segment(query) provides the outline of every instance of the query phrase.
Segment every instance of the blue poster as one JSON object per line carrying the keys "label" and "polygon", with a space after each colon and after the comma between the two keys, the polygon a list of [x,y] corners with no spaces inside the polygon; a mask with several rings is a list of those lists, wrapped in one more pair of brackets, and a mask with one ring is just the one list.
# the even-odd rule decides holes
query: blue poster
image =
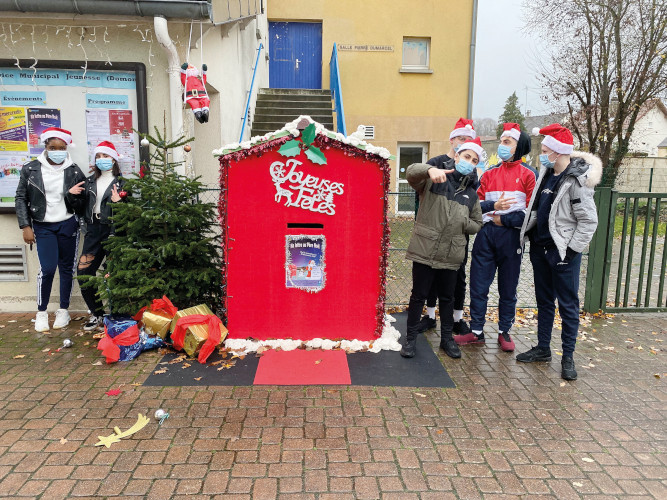
{"label": "blue poster", "polygon": [[286,262],[285,266],[286,274],[286,287],[299,289],[311,292],[317,292],[323,289],[325,284],[325,263],[324,258],[325,252],[325,239],[324,235],[286,235]]}
{"label": "blue poster", "polygon": [[129,109],[129,99],[127,95],[113,94],[86,94],[86,108],[95,108],[118,109]]}
{"label": "blue poster", "polygon": [[134,72],[116,71],[102,71],[74,69],[67,70],[59,69],[32,69],[0,68],[0,85],[4,86],[17,85],[48,86],[67,86],[95,88],[136,89],[136,76]]}
{"label": "blue poster", "polygon": [[0,101],[3,106],[40,106],[46,104],[46,96],[45,92],[31,91],[2,91],[0,94]]}

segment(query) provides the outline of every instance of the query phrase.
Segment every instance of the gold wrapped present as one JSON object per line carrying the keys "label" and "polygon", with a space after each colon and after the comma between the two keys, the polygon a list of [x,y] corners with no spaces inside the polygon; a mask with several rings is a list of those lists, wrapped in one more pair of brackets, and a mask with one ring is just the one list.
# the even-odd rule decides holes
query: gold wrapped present
{"label": "gold wrapped present", "polygon": [[163,339],[168,341],[173,316],[164,311],[159,310],[155,311],[147,309],[143,314],[142,320],[146,334],[152,336],[157,335]]}
{"label": "gold wrapped present", "polygon": [[[200,324],[198,325],[191,325],[187,327],[183,343],[183,349],[188,355],[192,357],[196,355],[209,336],[209,328],[207,324]],[[177,312],[172,321],[170,331],[174,332],[178,319],[186,316],[197,315],[215,315],[206,304],[200,305],[180,310]],[[220,343],[227,337],[227,329],[220,323],[221,337]]]}

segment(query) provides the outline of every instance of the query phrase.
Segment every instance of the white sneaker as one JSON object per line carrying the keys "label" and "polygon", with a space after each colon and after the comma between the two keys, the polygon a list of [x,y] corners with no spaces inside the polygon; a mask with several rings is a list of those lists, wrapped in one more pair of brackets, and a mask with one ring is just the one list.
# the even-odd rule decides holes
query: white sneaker
{"label": "white sneaker", "polygon": [[91,314],[87,322],[83,327],[84,332],[85,331],[92,331],[96,329],[101,325],[102,321],[103,318]]}
{"label": "white sneaker", "polygon": [[67,309],[59,309],[56,311],[55,320],[53,326],[54,329],[63,329],[69,325],[71,319],[69,313]]}
{"label": "white sneaker", "polygon": [[44,332],[49,331],[48,314],[46,311],[37,312],[35,322],[35,330],[38,332]]}

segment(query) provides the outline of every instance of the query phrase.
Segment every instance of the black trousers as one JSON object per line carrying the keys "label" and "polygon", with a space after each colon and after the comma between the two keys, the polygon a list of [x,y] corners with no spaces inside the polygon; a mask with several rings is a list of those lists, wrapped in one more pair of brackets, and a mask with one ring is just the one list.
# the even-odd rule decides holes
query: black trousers
{"label": "black trousers", "polygon": [[435,285],[437,290],[436,294],[440,303],[439,311],[441,324],[441,336],[452,335],[453,325],[454,295],[457,279],[457,270],[436,269],[424,264],[413,262],[413,286],[408,308],[407,329],[408,335],[415,335],[417,325],[421,317],[422,309],[431,289]]}
{"label": "black trousers", "polygon": [[[465,301],[466,289],[466,268],[468,253],[468,242],[466,245],[466,250],[464,259],[460,267],[457,272],[454,294],[454,299],[453,310],[463,310]],[[434,281],[428,296],[426,303],[427,307],[435,307],[437,299],[437,283]]]}
{"label": "black trousers", "polygon": [[[109,237],[112,225],[97,223],[87,224],[86,233],[77,271],[78,276],[95,276],[98,270],[102,264],[107,254],[102,244]],[[81,289],[82,296],[88,308],[94,316],[103,316],[104,312],[103,304],[101,300],[97,295],[97,289],[95,286],[82,284]]]}

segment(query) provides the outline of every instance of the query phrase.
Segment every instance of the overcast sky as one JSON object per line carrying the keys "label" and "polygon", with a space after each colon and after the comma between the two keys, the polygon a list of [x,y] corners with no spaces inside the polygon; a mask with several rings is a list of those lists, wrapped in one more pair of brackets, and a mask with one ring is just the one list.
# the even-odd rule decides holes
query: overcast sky
{"label": "overcast sky", "polygon": [[[549,109],[539,98],[539,89],[530,60],[535,56],[535,40],[522,28],[522,0],[479,0],[478,13],[473,106],[473,118],[498,118],[502,112],[506,99],[516,90],[521,110],[525,115],[526,108],[530,110],[533,116],[548,113]],[[503,48],[510,49],[509,55],[500,54]]]}

